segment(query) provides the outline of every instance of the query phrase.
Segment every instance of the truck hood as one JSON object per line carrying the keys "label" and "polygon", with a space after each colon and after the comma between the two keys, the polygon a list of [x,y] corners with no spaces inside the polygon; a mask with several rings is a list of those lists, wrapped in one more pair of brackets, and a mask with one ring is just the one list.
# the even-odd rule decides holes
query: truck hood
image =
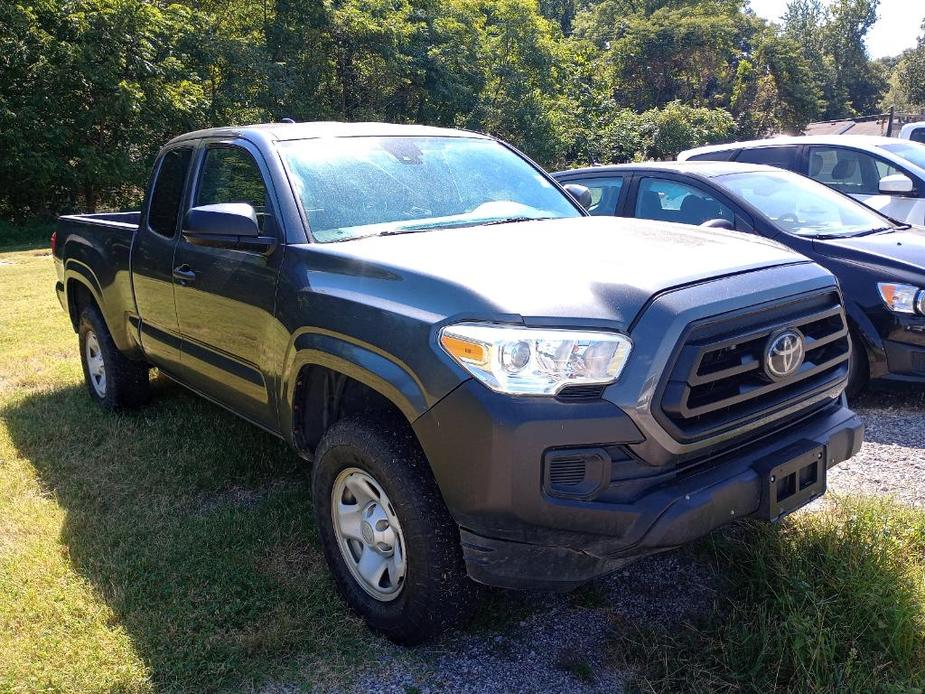
{"label": "truck hood", "polygon": [[877,270],[900,270],[915,274],[925,274],[925,229],[914,227],[908,230],[900,230],[863,236],[837,239],[814,240],[813,244],[816,251],[827,256],[867,266]]}
{"label": "truck hood", "polygon": [[[328,257],[327,270],[369,280],[375,277],[392,281],[365,288],[366,293],[378,292],[380,301],[412,305],[443,316],[519,317],[528,323],[542,324],[561,319],[626,327],[653,295],[665,290],[733,274],[809,260],[779,244],[740,233],[675,224],[614,217],[585,217],[438,230],[317,245],[313,247]],[[350,293],[360,288],[355,282]]]}

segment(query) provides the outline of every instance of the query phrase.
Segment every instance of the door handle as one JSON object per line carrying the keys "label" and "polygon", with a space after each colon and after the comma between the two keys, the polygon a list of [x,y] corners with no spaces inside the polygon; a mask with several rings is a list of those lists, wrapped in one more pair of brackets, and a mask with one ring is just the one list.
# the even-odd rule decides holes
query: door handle
{"label": "door handle", "polygon": [[193,283],[196,279],[196,273],[186,263],[173,269],[173,278],[180,284],[184,286],[188,284]]}

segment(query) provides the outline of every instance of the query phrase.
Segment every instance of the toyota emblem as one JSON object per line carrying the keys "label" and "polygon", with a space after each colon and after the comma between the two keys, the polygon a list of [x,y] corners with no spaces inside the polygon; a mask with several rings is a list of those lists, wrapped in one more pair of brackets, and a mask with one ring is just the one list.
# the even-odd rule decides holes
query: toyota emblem
{"label": "toyota emblem", "polygon": [[797,372],[803,364],[805,353],[804,337],[800,332],[794,329],[787,329],[782,331],[772,334],[768,341],[764,356],[764,370],[768,377],[775,381],[779,381],[788,378]]}

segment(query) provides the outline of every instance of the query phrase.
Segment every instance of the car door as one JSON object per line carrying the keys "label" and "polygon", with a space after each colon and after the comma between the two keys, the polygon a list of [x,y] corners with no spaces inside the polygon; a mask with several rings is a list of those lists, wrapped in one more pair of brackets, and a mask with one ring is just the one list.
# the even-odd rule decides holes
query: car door
{"label": "car door", "polygon": [[185,142],[163,152],[155,165],[146,203],[132,251],[132,284],[139,316],[137,322],[141,343],[149,362],[169,373],[176,373],[180,364],[180,342],[172,273],[174,252],[178,236],[180,214],[187,190],[189,172],[196,142]]}
{"label": "car door", "polygon": [[684,180],[673,175],[643,174],[638,178],[631,198],[628,202],[631,211],[630,216],[641,219],[648,219],[693,225],[700,225],[706,222],[721,219],[730,223],[735,229],[750,231],[754,228],[750,220],[735,209],[724,196],[693,180]]}
{"label": "car door", "polygon": [[[274,432],[278,427],[273,372],[280,368],[273,345],[281,339],[274,315],[278,270],[285,246],[280,242],[268,253],[194,244],[181,234],[174,258],[174,272],[177,313],[182,341],[181,379],[195,389]],[[245,141],[205,141],[200,149],[197,174],[190,191],[190,207],[227,203],[248,203],[255,209],[262,236],[282,237],[277,221],[268,171],[258,151]]]}
{"label": "car door", "polygon": [[878,211],[890,217],[902,220],[906,219],[912,214],[917,202],[915,198],[880,193],[879,184],[882,177],[897,174],[908,174],[885,159],[865,151],[841,146],[815,145],[810,147],[808,157],[809,177],[851,196]]}
{"label": "car door", "polygon": [[591,203],[586,210],[593,216],[612,216],[616,215],[623,195],[625,176],[621,174],[614,174],[588,174],[558,177],[560,184],[577,184],[587,187],[591,194]]}

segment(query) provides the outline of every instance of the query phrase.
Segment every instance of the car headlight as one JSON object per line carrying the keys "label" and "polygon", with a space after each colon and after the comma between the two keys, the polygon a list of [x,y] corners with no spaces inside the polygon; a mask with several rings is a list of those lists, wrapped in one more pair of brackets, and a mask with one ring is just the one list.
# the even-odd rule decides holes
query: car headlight
{"label": "car headlight", "polygon": [[890,310],[897,313],[925,315],[925,290],[915,286],[892,283],[878,283],[878,289],[883,300]]}
{"label": "car headlight", "polygon": [[605,385],[617,380],[631,352],[632,341],[624,335],[608,332],[531,328],[481,324],[458,324],[444,327],[440,332],[439,341],[444,350],[476,378],[494,391],[517,395],[554,395],[567,386],[580,385]]}

